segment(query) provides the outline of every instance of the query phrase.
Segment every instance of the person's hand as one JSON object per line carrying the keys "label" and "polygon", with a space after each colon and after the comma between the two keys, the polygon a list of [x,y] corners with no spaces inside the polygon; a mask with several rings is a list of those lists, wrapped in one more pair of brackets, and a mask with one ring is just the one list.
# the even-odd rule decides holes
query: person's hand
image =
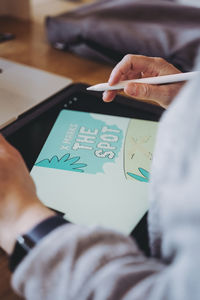
{"label": "person's hand", "polygon": [[[125,80],[142,78],[182,73],[176,68],[170,64],[162,58],[141,56],[139,55],[126,55],[115,67],[111,73],[108,83],[110,85],[114,85],[121,81]],[[129,83],[124,87],[124,92],[129,96],[131,96],[137,99],[154,101],[159,103],[162,106],[166,108],[171,102],[178,92],[183,85],[183,83],[177,83],[161,85],[154,85],[138,83]],[[116,91],[106,91],[103,95],[103,100],[106,102],[110,102],[113,100],[117,93]]]}
{"label": "person's hand", "polygon": [[17,236],[29,230],[39,222],[55,214],[43,205],[37,197],[34,183],[30,176],[28,171],[22,158],[18,151],[14,148],[0,135],[0,246],[8,253],[12,252]]}

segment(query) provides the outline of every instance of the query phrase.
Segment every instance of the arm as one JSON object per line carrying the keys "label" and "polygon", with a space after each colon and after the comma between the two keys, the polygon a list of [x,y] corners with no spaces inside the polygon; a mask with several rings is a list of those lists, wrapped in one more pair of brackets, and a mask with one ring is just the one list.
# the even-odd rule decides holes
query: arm
{"label": "arm", "polygon": [[6,142],[2,135],[0,135],[0,207],[1,205],[0,214],[0,246],[9,254],[12,252],[17,236],[26,232],[38,223],[55,214],[43,205],[37,197],[35,186],[32,180],[19,152]]}
{"label": "arm", "polygon": [[[73,300],[77,299],[84,300],[95,299],[108,300],[106,299],[116,300],[123,299],[124,295],[130,293],[130,299],[135,299],[134,294],[139,292],[141,300],[146,299],[149,292],[149,288],[156,284],[160,273],[164,270],[164,266],[156,260],[146,258],[137,247],[133,240],[118,233],[98,228],[88,228],[72,225],[64,225],[54,231],[41,241],[24,260],[16,270],[13,276],[13,286],[18,293],[28,299],[66,299]],[[146,279],[148,283],[140,290]]]}

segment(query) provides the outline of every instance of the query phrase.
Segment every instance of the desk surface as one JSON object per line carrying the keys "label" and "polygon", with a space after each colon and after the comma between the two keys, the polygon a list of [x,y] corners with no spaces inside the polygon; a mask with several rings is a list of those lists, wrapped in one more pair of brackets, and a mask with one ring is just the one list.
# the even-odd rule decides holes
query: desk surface
{"label": "desk surface", "polygon": [[[15,40],[0,44],[0,56],[11,60],[48,71],[71,78],[74,82],[82,82],[90,84],[94,84],[106,81],[112,68],[110,66],[87,60],[69,53],[60,52],[48,45],[45,35],[44,27],[40,24],[36,24],[7,18],[0,18],[0,28],[1,32],[11,32],[15,34],[16,38]],[[0,272],[1,276],[0,285],[0,299],[8,300],[19,299],[12,291],[10,287],[10,274],[7,267],[7,257],[0,249]]]}

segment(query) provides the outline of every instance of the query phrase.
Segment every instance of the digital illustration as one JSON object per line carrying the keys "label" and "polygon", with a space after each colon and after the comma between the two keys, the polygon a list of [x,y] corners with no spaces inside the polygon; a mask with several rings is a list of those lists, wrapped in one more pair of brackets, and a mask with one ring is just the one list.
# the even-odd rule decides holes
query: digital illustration
{"label": "digital illustration", "polygon": [[[146,121],[140,120],[135,120],[124,118],[87,113],[83,112],[69,111],[63,110],[58,117],[54,126],[34,166],[84,173],[96,174],[99,173],[109,173],[104,165],[109,164],[111,169],[113,164],[121,164],[120,166],[122,175],[128,180],[134,180],[147,183],[149,180],[149,172],[152,156],[156,126],[155,122],[149,122],[147,131]],[[124,120],[127,125],[119,126]]]}

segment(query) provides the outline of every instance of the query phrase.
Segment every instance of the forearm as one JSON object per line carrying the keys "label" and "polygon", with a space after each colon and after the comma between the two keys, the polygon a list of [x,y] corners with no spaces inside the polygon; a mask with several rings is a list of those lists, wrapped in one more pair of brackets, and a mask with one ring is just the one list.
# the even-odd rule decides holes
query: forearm
{"label": "forearm", "polygon": [[136,293],[138,288],[138,284],[143,282],[146,278],[150,278],[149,284],[145,285],[142,293],[139,299],[146,299],[151,278],[154,274],[159,273],[163,270],[163,265],[156,261],[147,259],[138,249],[133,240],[120,234],[100,229],[89,229],[73,225],[66,225],[54,231],[41,241],[38,245],[24,260],[15,271],[12,282],[14,287],[20,294],[28,299],[79,299],[83,300],[90,299],[96,299],[97,295],[102,299],[122,299],[125,294],[132,289],[132,296]]}

